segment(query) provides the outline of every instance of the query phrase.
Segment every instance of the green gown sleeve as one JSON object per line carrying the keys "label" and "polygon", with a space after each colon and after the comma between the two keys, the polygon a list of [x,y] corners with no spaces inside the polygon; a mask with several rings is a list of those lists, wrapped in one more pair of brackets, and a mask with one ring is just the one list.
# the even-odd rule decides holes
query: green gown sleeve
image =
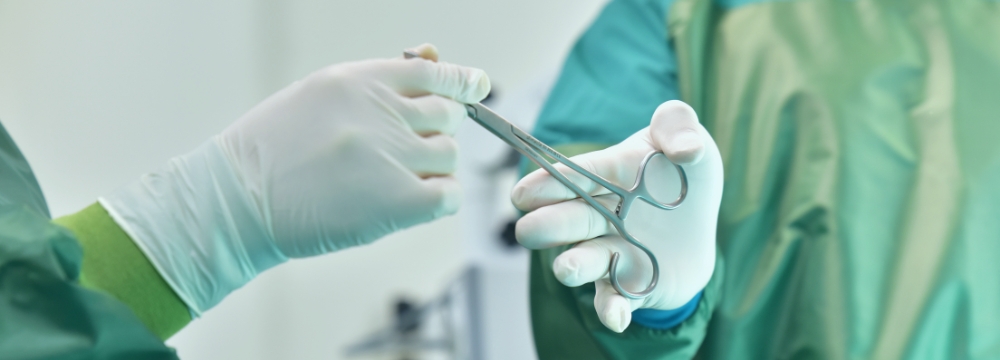
{"label": "green gown sleeve", "polygon": [[59,218],[53,221],[74,233],[84,249],[80,282],[82,286],[107,293],[129,306],[144,324],[161,339],[165,340],[185,326],[191,319],[190,313],[182,301],[173,291],[127,234],[118,226],[99,203],[95,203],[77,213]]}
{"label": "green gown sleeve", "polygon": [[50,216],[46,202],[32,170],[20,150],[0,123],[0,205],[17,205],[44,216]]}
{"label": "green gown sleeve", "polygon": [[[592,25],[578,41],[567,58],[560,76],[540,114],[534,133],[541,140],[552,145],[563,154],[570,156],[600,149],[623,140],[635,132],[647,126],[654,111],[662,102],[678,98],[675,56],[668,39],[667,12],[673,1],[616,0],[609,3]],[[676,327],[665,330],[652,329],[633,323],[621,335],[606,329],[599,321],[593,303],[595,292],[593,284],[568,289],[553,277],[551,265],[555,257],[570,246],[532,252],[530,282],[532,323],[539,359],[687,359],[694,356],[705,337],[708,324],[720,298],[724,262],[718,257],[715,271],[693,315]]]}
{"label": "green gown sleeve", "polygon": [[52,223],[40,189],[28,164],[4,129],[0,124],[0,358],[7,359],[177,359],[176,354],[142,324],[130,308],[106,294],[86,288],[78,284],[84,250],[69,231]]}
{"label": "green gown sleeve", "polygon": [[615,144],[648,125],[653,112],[662,102],[679,98],[675,56],[668,39],[666,20],[667,11],[674,0],[616,0],[609,3],[573,47],[564,64],[559,77],[543,107],[532,134],[549,145],[576,143]]}

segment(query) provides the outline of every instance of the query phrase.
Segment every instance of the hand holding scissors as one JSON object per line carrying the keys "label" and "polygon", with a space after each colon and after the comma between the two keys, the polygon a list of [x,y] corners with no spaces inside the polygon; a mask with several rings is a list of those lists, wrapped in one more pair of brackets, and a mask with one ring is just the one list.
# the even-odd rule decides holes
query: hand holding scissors
{"label": "hand holding scissors", "polygon": [[[645,289],[638,291],[630,291],[625,289],[618,279],[617,273],[620,253],[613,253],[610,258],[608,270],[611,284],[621,295],[631,299],[640,299],[650,294],[657,286],[659,270],[655,254],[627,230],[625,222],[636,201],[641,201],[661,210],[672,210],[678,207],[685,199],[688,189],[687,177],[683,168],[678,165],[673,165],[680,183],[675,195],[665,195],[660,191],[657,197],[647,186],[647,165],[656,158],[666,158],[661,151],[649,151],[638,165],[637,175],[631,188],[625,188],[614,184],[601,176],[583,168],[555,150],[510,123],[482,104],[466,105],[469,117],[500,138],[547,172],[551,176],[594,209],[627,241],[646,254],[652,267],[652,275]],[[618,196],[619,201],[613,210],[606,207],[549,163],[548,159],[552,159],[567,168],[589,180],[590,187],[601,186],[603,192],[611,193]]]}
{"label": "hand holding scissors", "polygon": [[[663,210],[672,210],[678,207],[686,197],[688,184],[684,169],[680,166],[674,165],[681,183],[675,199],[664,201],[657,199],[646,185],[645,180],[646,166],[652,159],[665,157],[660,151],[649,151],[639,165],[634,185],[629,189],[613,184],[599,175],[582,168],[558,152],[512,124],[508,121],[485,106],[479,103],[466,105],[469,117],[546,171],[558,181],[596,210],[614,227],[623,238],[648,256],[652,269],[652,275],[645,289],[633,292],[625,289],[618,280],[617,271],[620,253],[612,254],[608,267],[612,286],[622,295],[631,299],[640,299],[650,294],[658,284],[659,270],[655,254],[645,246],[627,230],[625,223],[634,203],[638,200]],[[556,169],[547,159],[551,159],[574,171],[619,197],[619,202],[613,211],[605,207]],[[404,52],[404,59],[421,58],[421,54],[408,50]]]}
{"label": "hand holding scissors", "polygon": [[[697,303],[697,294],[705,287],[712,275],[715,262],[715,233],[722,188],[722,161],[717,147],[690,107],[680,101],[669,101],[658,107],[650,126],[639,131],[620,143],[605,149],[576,156],[568,160],[588,172],[582,173],[562,164],[536,171],[524,177],[512,190],[512,200],[519,209],[530,212],[518,221],[516,231],[519,243],[529,248],[539,249],[558,247],[562,253],[541,253],[551,262],[554,275],[563,285],[574,287],[592,282],[596,284],[595,308],[600,319],[611,330],[622,332],[632,320],[632,310],[641,309],[675,310],[690,302]],[[639,184],[654,201],[633,201],[624,219],[624,232],[606,213],[613,211],[619,219],[628,201],[622,199],[640,192],[631,190],[622,197],[622,184]],[[571,190],[560,177],[576,185],[577,190]],[[649,288],[658,271],[660,275],[655,287]],[[605,181],[593,180],[587,173],[598,176]],[[596,201],[602,208],[591,205],[588,197]],[[627,236],[642,242],[637,247]],[[637,292],[629,292],[645,285],[647,289]],[[611,260],[618,260],[617,264],[608,265]]]}
{"label": "hand holding scissors", "polygon": [[[527,248],[539,249],[572,244],[577,245],[556,257],[552,266],[558,280],[569,287],[596,282],[595,307],[603,323],[619,333],[629,325],[632,310],[642,308],[669,310],[684,305],[703,289],[712,275],[715,261],[715,231],[722,190],[722,164],[720,154],[711,137],[699,123],[693,109],[679,101],[669,101],[658,107],[651,124],[616,146],[569,159],[512,124],[482,104],[466,104],[468,116],[542,168],[522,179],[512,191],[512,200],[519,209],[530,212],[517,223],[517,240]],[[661,262],[656,254],[665,255],[666,286],[659,286]],[[414,58],[422,55],[407,51],[403,57]],[[632,288],[645,287],[638,291],[626,290],[626,283]],[[622,184],[633,183],[627,190]]]}

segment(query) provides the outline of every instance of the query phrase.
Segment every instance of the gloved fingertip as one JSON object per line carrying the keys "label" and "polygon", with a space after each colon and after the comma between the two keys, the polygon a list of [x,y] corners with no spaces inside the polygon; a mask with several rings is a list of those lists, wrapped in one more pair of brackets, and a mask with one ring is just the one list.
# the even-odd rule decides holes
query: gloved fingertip
{"label": "gloved fingertip", "polygon": [[650,127],[651,137],[656,147],[662,151],[671,162],[680,165],[687,165],[697,163],[702,158],[706,144],[706,139],[702,132],[697,115],[691,107],[682,101],[672,100],[663,103],[655,110]]}
{"label": "gloved fingertip", "polygon": [[704,141],[698,132],[693,129],[686,129],[676,133],[667,141],[666,148],[662,149],[669,160],[674,163],[680,165],[687,165],[699,162],[704,153]]}
{"label": "gloved fingertip", "polygon": [[[543,169],[538,169],[522,177],[515,185],[511,192],[511,201],[516,208],[522,211],[532,211],[545,204],[553,203],[557,200],[560,200],[559,194],[554,193],[556,190],[565,189],[561,184],[555,183],[550,174]],[[551,185],[559,185],[555,187]]]}
{"label": "gloved fingertip", "polygon": [[654,118],[659,118],[668,121],[676,121],[687,122],[691,121],[698,122],[696,113],[692,107],[683,101],[677,100],[669,100],[658,106],[654,113]]}
{"label": "gloved fingertip", "polygon": [[511,189],[510,200],[512,204],[519,210],[523,210],[520,205],[521,205],[524,190],[518,183]]}
{"label": "gloved fingertip", "polygon": [[627,308],[622,306],[618,306],[619,318],[618,328],[613,330],[617,332],[621,333],[627,328],[630,323],[631,319],[631,311]]}
{"label": "gloved fingertip", "polygon": [[602,321],[607,328],[617,333],[622,333],[630,323],[631,319],[631,311],[625,306],[623,306],[621,301],[614,301],[618,299],[611,299],[606,304],[604,309],[602,310],[603,316]]}
{"label": "gloved fingertip", "polygon": [[[449,187],[443,194],[442,207],[443,210],[442,215],[452,215],[456,213],[460,207],[463,199],[463,193],[460,187],[454,185]],[[456,180],[453,184],[457,184]]]}
{"label": "gloved fingertip", "polygon": [[467,79],[466,90],[461,99],[455,99],[464,103],[477,103],[483,100],[489,93],[491,89],[491,83],[487,74],[482,69],[472,69]]}
{"label": "gloved fingertip", "polygon": [[531,196],[530,195],[529,187],[523,184],[523,179],[517,183],[511,191],[511,195],[510,198],[512,203],[518,210],[525,211],[529,211],[534,210],[529,208],[529,204]]}
{"label": "gloved fingertip", "polygon": [[570,257],[560,256],[555,259],[553,265],[553,272],[557,279],[566,286],[578,286],[579,271],[579,267],[576,261]]}
{"label": "gloved fingertip", "polygon": [[452,176],[438,176],[428,178],[423,180],[425,185],[430,192],[431,199],[430,199],[433,218],[437,218],[455,214],[458,210],[464,197],[458,180]]}
{"label": "gloved fingertip", "polygon": [[526,222],[527,214],[516,221],[515,226],[515,238],[519,244],[529,249],[534,249],[533,239],[534,235],[533,230],[530,223]]}
{"label": "gloved fingertip", "polygon": [[[620,333],[624,330],[621,326],[621,317],[622,313],[613,309],[605,309],[604,313],[604,317],[603,321],[606,327],[615,332]],[[609,305],[608,308],[613,307]]]}

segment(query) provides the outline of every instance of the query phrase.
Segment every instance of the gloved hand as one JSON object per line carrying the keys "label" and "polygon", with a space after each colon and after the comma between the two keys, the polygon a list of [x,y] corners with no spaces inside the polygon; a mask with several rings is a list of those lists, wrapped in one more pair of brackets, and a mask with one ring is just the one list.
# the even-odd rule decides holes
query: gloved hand
{"label": "gloved hand", "polygon": [[125,230],[196,316],[219,302],[223,297],[265,270],[291,258],[313,256],[372,242],[386,234],[456,212],[460,202],[460,187],[453,175],[457,163],[456,143],[451,136],[467,113],[461,103],[476,103],[486,96],[491,86],[483,70],[436,62],[436,50],[429,45],[415,49],[424,59],[387,59],[338,64],[319,70],[266,99],[218,135],[190,153],[170,160],[167,166],[114,193],[98,200]]}
{"label": "gloved hand", "polygon": [[[528,212],[516,223],[516,238],[524,246],[535,250],[570,244],[577,244],[556,257],[552,266],[556,278],[564,285],[574,287],[595,281],[596,293],[594,304],[601,322],[613,331],[622,332],[631,323],[631,311],[641,308],[669,310],[683,306],[705,287],[713,273],[716,247],[715,240],[717,217],[722,194],[723,168],[719,150],[690,107],[681,101],[669,101],[658,107],[652,118],[650,126],[639,131],[622,142],[606,149],[572,157],[573,162],[627,189],[634,183],[638,167],[645,155],[654,150],[661,150],[670,161],[683,167],[688,177],[688,194],[683,203],[674,210],[660,210],[637,202],[626,221],[626,229],[652,250],[658,259],[660,270],[659,284],[651,295],[639,300],[628,300],[615,290],[607,279],[611,253],[621,252],[618,277],[624,288],[634,291],[645,290],[653,273],[647,256],[622,238],[603,217],[541,168],[527,175],[514,186],[511,197],[515,207]],[[647,177],[646,185],[655,196],[658,191],[669,193],[661,202],[672,202],[679,193],[679,178],[672,164],[662,161],[648,164],[659,168],[646,170],[670,176]],[[612,210],[619,197],[559,164],[557,169]]]}

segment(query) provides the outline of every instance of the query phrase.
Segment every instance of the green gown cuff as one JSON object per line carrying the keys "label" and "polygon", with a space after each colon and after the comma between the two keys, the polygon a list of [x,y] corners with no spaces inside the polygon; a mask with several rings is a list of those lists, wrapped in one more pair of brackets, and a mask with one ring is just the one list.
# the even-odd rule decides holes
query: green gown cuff
{"label": "green gown cuff", "polygon": [[53,222],[68,229],[76,236],[84,251],[80,282],[84,287],[108,293],[131,308],[138,318],[162,340],[167,339],[192,320],[187,308],[128,235],[118,226],[103,207],[97,202],[78,212],[53,220]]}

